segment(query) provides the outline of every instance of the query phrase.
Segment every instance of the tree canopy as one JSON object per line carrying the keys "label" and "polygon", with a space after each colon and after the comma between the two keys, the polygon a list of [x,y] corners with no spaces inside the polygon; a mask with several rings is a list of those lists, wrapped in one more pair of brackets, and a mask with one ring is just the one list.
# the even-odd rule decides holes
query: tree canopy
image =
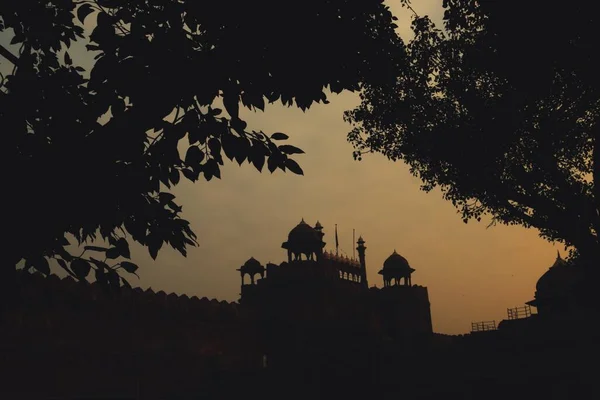
{"label": "tree canopy", "polygon": [[[312,0],[291,4],[265,0],[251,2],[160,0],[117,1],[113,0],[22,0],[5,3],[0,10],[0,33],[11,36],[18,53],[0,45],[0,55],[14,65],[11,75],[3,76],[0,94],[0,123],[6,136],[2,151],[7,167],[4,185],[11,191],[4,196],[6,209],[11,216],[4,227],[10,236],[8,269],[12,269],[20,260],[44,273],[49,273],[48,259],[55,258],[68,273],[83,280],[94,270],[98,281],[117,286],[126,281],[118,273],[119,269],[135,273],[135,263],[115,261],[129,257],[129,238],[147,247],[153,258],[165,242],[185,255],[187,246],[194,245],[196,237],[170,190],[182,179],[196,180],[218,178],[225,158],[240,164],[248,162],[258,170],[303,172],[292,156],[303,151],[282,141],[289,137],[282,132],[253,132],[239,116],[239,106],[263,111],[266,103],[278,102],[306,110],[315,102],[327,102],[326,92],[357,91],[365,81],[378,86],[392,81],[402,60],[393,17],[382,1]],[[112,247],[85,246],[86,256],[68,254],[66,234],[71,234],[83,245],[99,235]],[[95,59],[91,70],[86,70],[69,51],[74,42],[86,43],[87,54]],[[222,101],[225,111],[214,107],[216,100]],[[186,146],[185,155],[177,147]]]}
{"label": "tree canopy", "polygon": [[355,158],[366,152],[379,152],[393,160],[403,160],[422,181],[424,191],[440,187],[445,198],[457,207],[465,222],[473,218],[479,220],[485,214],[490,215],[493,223],[516,224],[538,229],[543,238],[562,243],[571,249],[572,258],[600,261],[600,79],[597,55],[599,48],[596,31],[599,21],[590,3],[581,1],[564,6],[538,1],[444,0],[444,29],[437,28],[427,16],[415,16],[412,25],[415,36],[406,46],[407,67],[398,70],[394,85],[365,84],[361,105],[345,115],[354,127],[348,138],[355,146]]}

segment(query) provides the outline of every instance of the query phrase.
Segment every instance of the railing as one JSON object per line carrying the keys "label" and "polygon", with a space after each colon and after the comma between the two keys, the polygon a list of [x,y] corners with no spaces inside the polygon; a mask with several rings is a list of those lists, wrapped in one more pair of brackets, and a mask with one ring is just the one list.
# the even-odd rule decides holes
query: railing
{"label": "railing", "polygon": [[495,321],[482,321],[478,322],[473,322],[472,325],[471,332],[475,332],[492,331],[497,329]]}
{"label": "railing", "polygon": [[524,305],[526,306],[511,308],[513,309],[507,309],[508,319],[512,320],[531,317],[530,316],[532,315],[531,308],[529,305]]}
{"label": "railing", "polygon": [[324,251],[322,255],[324,259],[326,259],[348,265],[354,267],[360,268],[360,266],[361,266],[359,261],[342,255],[337,255],[334,253],[326,251]]}

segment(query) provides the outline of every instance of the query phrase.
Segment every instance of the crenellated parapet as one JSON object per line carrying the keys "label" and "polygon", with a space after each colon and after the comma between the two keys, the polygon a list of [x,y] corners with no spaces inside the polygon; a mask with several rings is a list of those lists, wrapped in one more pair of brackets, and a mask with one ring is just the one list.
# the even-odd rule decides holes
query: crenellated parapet
{"label": "crenellated parapet", "polygon": [[146,289],[121,287],[119,293],[107,293],[96,283],[76,282],[72,277],[60,278],[55,275],[44,276],[23,271],[18,271],[17,277],[20,296],[19,308],[32,311],[21,315],[36,315],[43,311],[46,319],[61,314],[91,313],[108,315],[113,320],[132,318],[139,323],[168,320],[184,326],[199,323],[234,324],[239,323],[240,317],[239,304],[211,299],[165,292],[161,290],[156,292],[151,288]]}

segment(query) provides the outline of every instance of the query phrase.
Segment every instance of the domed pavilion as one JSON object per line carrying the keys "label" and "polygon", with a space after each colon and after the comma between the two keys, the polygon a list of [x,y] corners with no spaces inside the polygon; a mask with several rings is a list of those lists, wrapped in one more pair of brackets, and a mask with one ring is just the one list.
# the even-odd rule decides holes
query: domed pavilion
{"label": "domed pavilion", "polygon": [[412,286],[411,275],[415,270],[411,267],[406,259],[395,251],[384,261],[383,268],[378,273],[383,276],[384,287],[397,286]]}
{"label": "domed pavilion", "polygon": [[302,255],[306,256],[306,260],[318,260],[321,256],[326,243],[321,239],[323,238],[322,227],[318,221],[314,228],[309,225],[302,219],[300,223],[291,230],[288,235],[288,240],[282,244],[282,248],[286,249],[288,254],[288,262],[297,261],[302,260]]}

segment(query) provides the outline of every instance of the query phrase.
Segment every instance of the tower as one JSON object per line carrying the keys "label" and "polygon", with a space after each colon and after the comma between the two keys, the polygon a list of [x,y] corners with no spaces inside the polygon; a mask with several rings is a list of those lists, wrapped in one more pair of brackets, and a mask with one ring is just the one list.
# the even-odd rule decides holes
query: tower
{"label": "tower", "polygon": [[319,235],[321,239],[324,237],[324,233],[323,232],[322,233],[323,227],[318,220],[315,225],[314,229]]}
{"label": "tower", "polygon": [[[237,271],[239,271],[241,276],[241,295],[243,299],[245,293],[246,294],[251,293],[256,290],[256,282],[255,278],[258,274],[262,280],[265,276],[265,268],[261,265],[259,261],[252,257],[242,265]],[[250,278],[250,283],[246,285],[245,278],[247,274]]]}
{"label": "tower", "polygon": [[362,237],[363,236],[359,236],[359,238],[357,242],[357,246],[356,250],[358,251],[359,258],[361,269],[361,283],[363,287],[368,288],[367,276],[366,269],[366,261],[365,254],[366,246],[364,246],[365,242]]}

